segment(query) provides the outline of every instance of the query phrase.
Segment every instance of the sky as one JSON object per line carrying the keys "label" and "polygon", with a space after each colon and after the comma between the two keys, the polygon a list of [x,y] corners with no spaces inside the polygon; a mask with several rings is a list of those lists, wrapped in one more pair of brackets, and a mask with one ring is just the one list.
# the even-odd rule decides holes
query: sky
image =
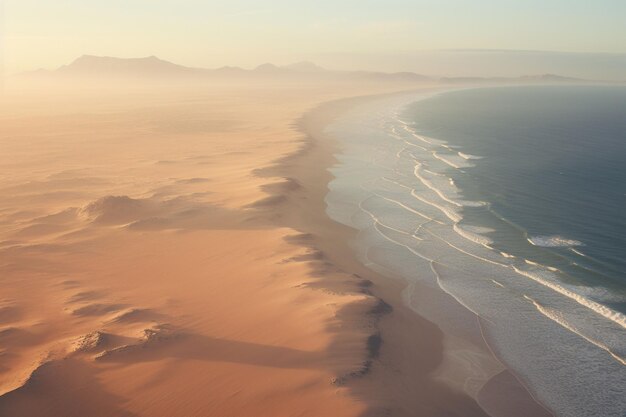
{"label": "sky", "polygon": [[[375,68],[384,56],[406,56],[418,51],[461,49],[491,49],[626,54],[626,0],[277,0],[0,0],[4,11],[0,21],[0,44],[6,73],[13,73],[40,68],[54,68],[67,63],[84,54],[126,57],[155,56],[188,66],[213,67],[228,65],[251,67],[268,61],[283,64],[304,60],[322,60],[327,65],[333,65],[333,57],[337,57],[337,66],[350,66],[350,56],[361,57],[353,64]],[[397,70],[413,69],[399,64]]]}

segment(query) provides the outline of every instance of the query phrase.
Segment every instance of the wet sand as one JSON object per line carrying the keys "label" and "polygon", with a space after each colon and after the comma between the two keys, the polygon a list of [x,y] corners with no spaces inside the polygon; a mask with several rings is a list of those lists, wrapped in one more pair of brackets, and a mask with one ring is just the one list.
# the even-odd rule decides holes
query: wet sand
{"label": "wet sand", "polygon": [[[491,366],[496,362],[501,370],[476,390],[476,395],[472,397],[462,393],[464,370],[453,367],[466,366],[465,362],[455,363],[450,361],[450,356],[463,346],[464,341],[456,341],[450,346],[450,335],[446,335],[434,324],[422,318],[407,306],[402,293],[406,285],[403,279],[380,275],[363,266],[354,256],[355,251],[351,247],[357,240],[357,231],[330,220],[325,212],[326,204],[322,203],[316,227],[322,232],[317,245],[324,248],[331,258],[333,263],[351,271],[355,271],[368,282],[368,292],[381,299],[387,307],[377,325],[381,343],[377,359],[373,363],[371,376],[355,383],[356,390],[363,389],[364,396],[379,401],[380,411],[396,415],[436,415],[449,413],[455,415],[523,416],[529,415],[547,417],[553,415],[542,405],[537,403],[520,380],[504,367],[498,358],[493,357],[485,364],[477,363],[472,366]],[[376,108],[376,104],[404,96],[409,92],[402,92],[397,94],[378,95],[344,100],[326,104],[307,115],[303,122],[304,129],[309,132],[312,143],[309,153],[294,165],[304,178],[310,177],[311,167],[324,165],[328,168],[338,163],[334,158],[320,163],[320,159],[343,152],[340,143],[322,128],[355,108]],[[423,88],[412,92],[412,96],[427,96],[444,88]],[[321,202],[328,191],[325,186],[316,200]],[[328,173],[325,185],[332,179],[332,175]],[[328,224],[328,229],[320,228],[323,224]],[[423,286],[424,293],[432,290]]]}

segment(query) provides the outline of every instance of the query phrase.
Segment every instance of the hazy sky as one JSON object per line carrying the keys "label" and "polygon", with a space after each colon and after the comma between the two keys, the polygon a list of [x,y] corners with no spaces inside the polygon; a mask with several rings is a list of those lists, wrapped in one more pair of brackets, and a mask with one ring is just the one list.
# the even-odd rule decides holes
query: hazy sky
{"label": "hazy sky", "polygon": [[477,48],[626,53],[626,0],[275,0],[0,0],[4,5],[3,43],[6,72],[14,72],[38,68],[53,68],[69,62],[83,54],[131,57],[154,55],[189,66],[212,67],[226,65],[253,66],[266,61],[284,63],[334,54],[387,54],[421,50]]}

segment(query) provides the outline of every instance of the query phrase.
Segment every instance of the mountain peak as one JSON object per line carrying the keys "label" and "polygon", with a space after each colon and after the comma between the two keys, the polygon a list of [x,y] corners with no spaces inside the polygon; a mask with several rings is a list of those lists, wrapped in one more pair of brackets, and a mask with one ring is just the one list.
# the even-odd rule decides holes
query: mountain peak
{"label": "mountain peak", "polygon": [[58,71],[62,73],[68,73],[82,75],[129,75],[133,76],[138,75],[171,75],[181,73],[188,73],[195,70],[166,61],[155,56],[151,56],[140,58],[120,58],[104,56],[86,55],[82,55],[70,64],[62,67]]}
{"label": "mountain peak", "polygon": [[100,56],[94,55],[84,54],[73,61],[71,65],[79,63],[97,62],[101,63],[108,62],[139,62],[143,61],[148,62],[167,62],[153,55],[151,56],[136,58],[122,58],[106,56]]}

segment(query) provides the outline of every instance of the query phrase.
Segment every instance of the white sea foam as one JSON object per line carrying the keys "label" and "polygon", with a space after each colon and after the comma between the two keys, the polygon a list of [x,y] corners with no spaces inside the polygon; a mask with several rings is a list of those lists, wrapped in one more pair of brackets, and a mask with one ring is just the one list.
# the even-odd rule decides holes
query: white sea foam
{"label": "white sea foam", "polygon": [[481,235],[470,231],[463,227],[457,224],[453,224],[453,228],[455,232],[464,238],[473,242],[481,245],[487,247],[493,243],[493,241],[487,237]]}
{"label": "white sea foam", "polygon": [[407,145],[414,147],[416,147],[424,151],[428,151],[428,149],[427,148],[417,144],[409,141],[404,137],[396,133],[395,129],[392,128],[392,133],[387,132],[389,136],[400,141],[401,141]]}
{"label": "white sea foam", "polygon": [[410,142],[405,140],[404,142],[409,145],[415,147],[416,147],[424,151],[428,151],[428,149],[424,147],[417,144],[413,143]]}
{"label": "white sea foam", "polygon": [[423,172],[438,177],[446,178],[450,187],[455,195],[458,191],[456,185],[452,179],[443,174],[432,171],[423,167],[421,163],[416,160],[416,165],[414,169],[414,175],[428,188],[435,192],[443,200],[457,207],[484,207],[487,203],[479,201],[455,200],[448,196],[430,180],[424,177],[421,173]]}
{"label": "white sea foam", "polygon": [[414,169],[414,174],[417,179],[428,188],[434,192],[443,200],[448,203],[458,207],[462,207],[462,204],[458,203],[459,202],[453,200],[444,194],[441,190],[434,186],[434,184],[423,176],[420,171],[421,164],[417,163]]}
{"label": "white sea foam", "polygon": [[488,205],[489,204],[483,201],[476,201],[460,200],[459,202],[462,206],[467,207],[484,207]]}
{"label": "white sea foam", "polygon": [[391,183],[406,189],[411,190],[411,186],[410,188],[409,186],[396,181],[389,178],[383,176],[382,178],[381,176],[381,180]]}
{"label": "white sea foam", "polygon": [[505,288],[505,286],[501,283],[493,279],[491,281],[498,286],[502,288]]}
{"label": "white sea foam", "polygon": [[557,323],[571,332],[577,335],[596,346],[604,350],[620,363],[626,366],[626,358],[625,358],[614,352],[607,346],[603,343],[592,338],[586,335],[565,319],[562,313],[554,309],[546,307],[542,305],[527,295],[523,296],[532,303],[540,313]]}
{"label": "white sea foam", "polygon": [[[609,290],[608,288],[602,287],[575,286],[570,289],[586,297],[598,302],[603,303],[626,303],[626,296],[622,294]],[[572,287],[565,284],[562,285],[566,287]]]}
{"label": "white sea foam", "polygon": [[361,210],[370,215],[372,219],[376,224],[381,226],[382,227],[404,235],[412,237],[413,235],[404,231],[385,224],[378,219],[373,213],[362,207],[362,203],[360,203],[359,206]]}
{"label": "white sea foam", "polygon": [[467,160],[476,160],[481,159],[484,157],[472,155],[463,153],[462,152],[458,152],[458,155],[464,159]]}
{"label": "white sea foam", "polygon": [[404,128],[404,130],[408,132],[411,136],[417,139],[422,142],[432,146],[437,144],[434,141],[427,139],[424,137],[420,135],[415,134],[409,127],[405,125]]}
{"label": "white sea foam", "polygon": [[432,206],[436,208],[440,211],[447,217],[455,223],[462,221],[462,216],[455,211],[451,208],[430,201],[423,197],[418,195],[414,189],[411,191],[411,195],[415,198],[424,203]]}
{"label": "white sea foam", "polygon": [[564,247],[581,246],[584,244],[579,241],[565,238],[560,236],[538,236],[534,237],[531,237],[527,239],[530,243],[536,246],[545,247]]}
{"label": "white sea foam", "polygon": [[[424,168],[422,168],[422,171],[426,172],[432,175],[440,177],[446,177],[446,175]],[[421,166],[421,163],[420,163],[416,161],[420,166]],[[451,182],[451,179],[450,180]]]}
{"label": "white sea foam", "polygon": [[430,221],[434,221],[441,224],[441,222],[414,209],[398,201],[384,196],[374,192],[371,192],[375,195],[385,200],[397,205],[406,210],[426,219]]}
{"label": "white sea foam", "polygon": [[[459,252],[479,260],[485,262],[502,267],[508,268],[508,264],[503,264],[474,254],[463,249],[455,245],[430,231],[427,231],[430,235],[438,239]],[[473,239],[467,239],[477,243]],[[484,245],[488,248],[490,246]],[[460,235],[466,238],[466,236]],[[455,229],[456,231],[456,224]]]}
{"label": "white sea foam", "polygon": [[405,148],[400,149],[396,154],[396,157],[399,158],[401,158],[403,153],[406,152],[407,149]]}
{"label": "white sea foam", "polygon": [[411,247],[395,240],[389,237],[382,232],[378,227],[384,227],[389,228],[376,221],[375,221],[374,225],[374,229],[376,230],[378,234],[386,240],[394,244],[402,247],[406,249],[417,256],[427,261],[432,262],[433,260],[425,256],[417,251]]}
{"label": "white sea foam", "polygon": [[527,277],[573,300],[606,318],[613,321],[626,329],[626,316],[604,305],[594,301],[578,293],[568,289],[552,280],[548,279],[539,273],[523,270],[513,266],[511,267],[519,274]]}
{"label": "white sea foam", "polygon": [[486,233],[491,233],[496,231],[495,229],[487,227],[481,226],[467,225],[463,225],[464,229],[473,233],[483,234]]}
{"label": "white sea foam", "polygon": [[578,255],[583,257],[587,258],[590,257],[581,251],[574,248],[569,248],[570,251]]}
{"label": "white sea foam", "polygon": [[551,266],[547,266],[527,259],[524,259],[524,262],[529,265],[545,268],[550,271],[554,272],[558,272],[561,271],[557,268]]}
{"label": "white sea foam", "polygon": [[442,156],[436,152],[432,152],[433,156],[437,159],[452,167],[456,169],[460,169],[464,167],[460,165],[449,159]]}
{"label": "white sea foam", "polygon": [[452,148],[448,143],[447,141],[438,139],[431,137],[423,135],[419,135],[413,132],[412,133],[413,137],[418,137],[435,146],[441,147]]}

